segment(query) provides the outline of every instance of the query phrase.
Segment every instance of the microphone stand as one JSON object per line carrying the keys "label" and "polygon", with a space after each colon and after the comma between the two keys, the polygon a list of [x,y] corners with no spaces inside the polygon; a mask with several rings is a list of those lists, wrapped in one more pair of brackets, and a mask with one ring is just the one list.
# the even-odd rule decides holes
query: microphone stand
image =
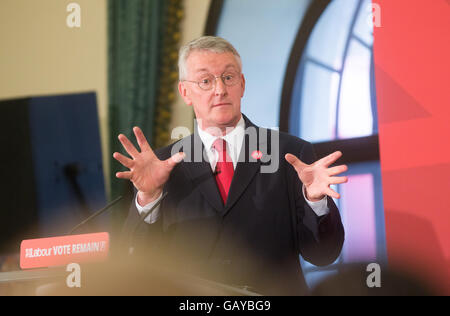
{"label": "microphone stand", "polygon": [[84,225],[100,215],[105,212],[111,207],[124,198],[121,196],[120,196],[108,204],[103,208],[92,215],[71,229],[67,234],[68,235],[70,235],[75,231]]}

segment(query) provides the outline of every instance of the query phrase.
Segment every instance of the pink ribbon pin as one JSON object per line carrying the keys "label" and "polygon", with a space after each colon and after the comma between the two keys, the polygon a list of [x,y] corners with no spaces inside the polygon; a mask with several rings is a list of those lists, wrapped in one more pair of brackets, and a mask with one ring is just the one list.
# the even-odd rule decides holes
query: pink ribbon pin
{"label": "pink ribbon pin", "polygon": [[262,152],[258,150],[256,150],[252,152],[251,156],[256,160],[261,159],[262,155]]}

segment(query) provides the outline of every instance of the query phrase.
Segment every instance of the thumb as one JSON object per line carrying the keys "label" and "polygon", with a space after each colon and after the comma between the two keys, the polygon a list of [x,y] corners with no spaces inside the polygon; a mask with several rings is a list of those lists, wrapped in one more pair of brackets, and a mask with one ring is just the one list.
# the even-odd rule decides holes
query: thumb
{"label": "thumb", "polygon": [[173,155],[173,156],[166,160],[167,163],[171,170],[174,167],[184,159],[186,155],[184,152],[180,152]]}
{"label": "thumb", "polygon": [[308,166],[308,165],[303,162],[293,154],[286,154],[285,157],[286,161],[293,166],[296,170],[298,172],[302,171],[304,168]]}

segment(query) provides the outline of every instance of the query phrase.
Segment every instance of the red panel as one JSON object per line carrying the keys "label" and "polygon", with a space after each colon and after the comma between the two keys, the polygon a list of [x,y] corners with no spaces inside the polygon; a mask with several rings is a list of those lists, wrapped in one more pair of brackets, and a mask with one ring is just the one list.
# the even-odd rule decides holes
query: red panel
{"label": "red panel", "polygon": [[374,44],[375,70],[379,119],[380,147],[384,203],[386,218],[386,233],[389,263],[414,270],[435,284],[446,294],[450,294],[450,78],[450,1],[444,0],[423,1],[415,0],[374,0],[381,10],[381,26],[374,29]]}

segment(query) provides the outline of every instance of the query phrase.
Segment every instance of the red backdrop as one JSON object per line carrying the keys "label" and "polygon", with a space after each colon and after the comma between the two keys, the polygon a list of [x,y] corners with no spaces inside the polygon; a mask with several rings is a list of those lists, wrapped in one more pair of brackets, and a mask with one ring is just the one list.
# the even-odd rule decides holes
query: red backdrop
{"label": "red backdrop", "polygon": [[417,276],[424,277],[438,286],[442,293],[450,295],[450,0],[373,0],[380,8],[381,26],[374,29],[374,52],[379,124],[380,148],[388,257],[390,265],[413,271]]}

